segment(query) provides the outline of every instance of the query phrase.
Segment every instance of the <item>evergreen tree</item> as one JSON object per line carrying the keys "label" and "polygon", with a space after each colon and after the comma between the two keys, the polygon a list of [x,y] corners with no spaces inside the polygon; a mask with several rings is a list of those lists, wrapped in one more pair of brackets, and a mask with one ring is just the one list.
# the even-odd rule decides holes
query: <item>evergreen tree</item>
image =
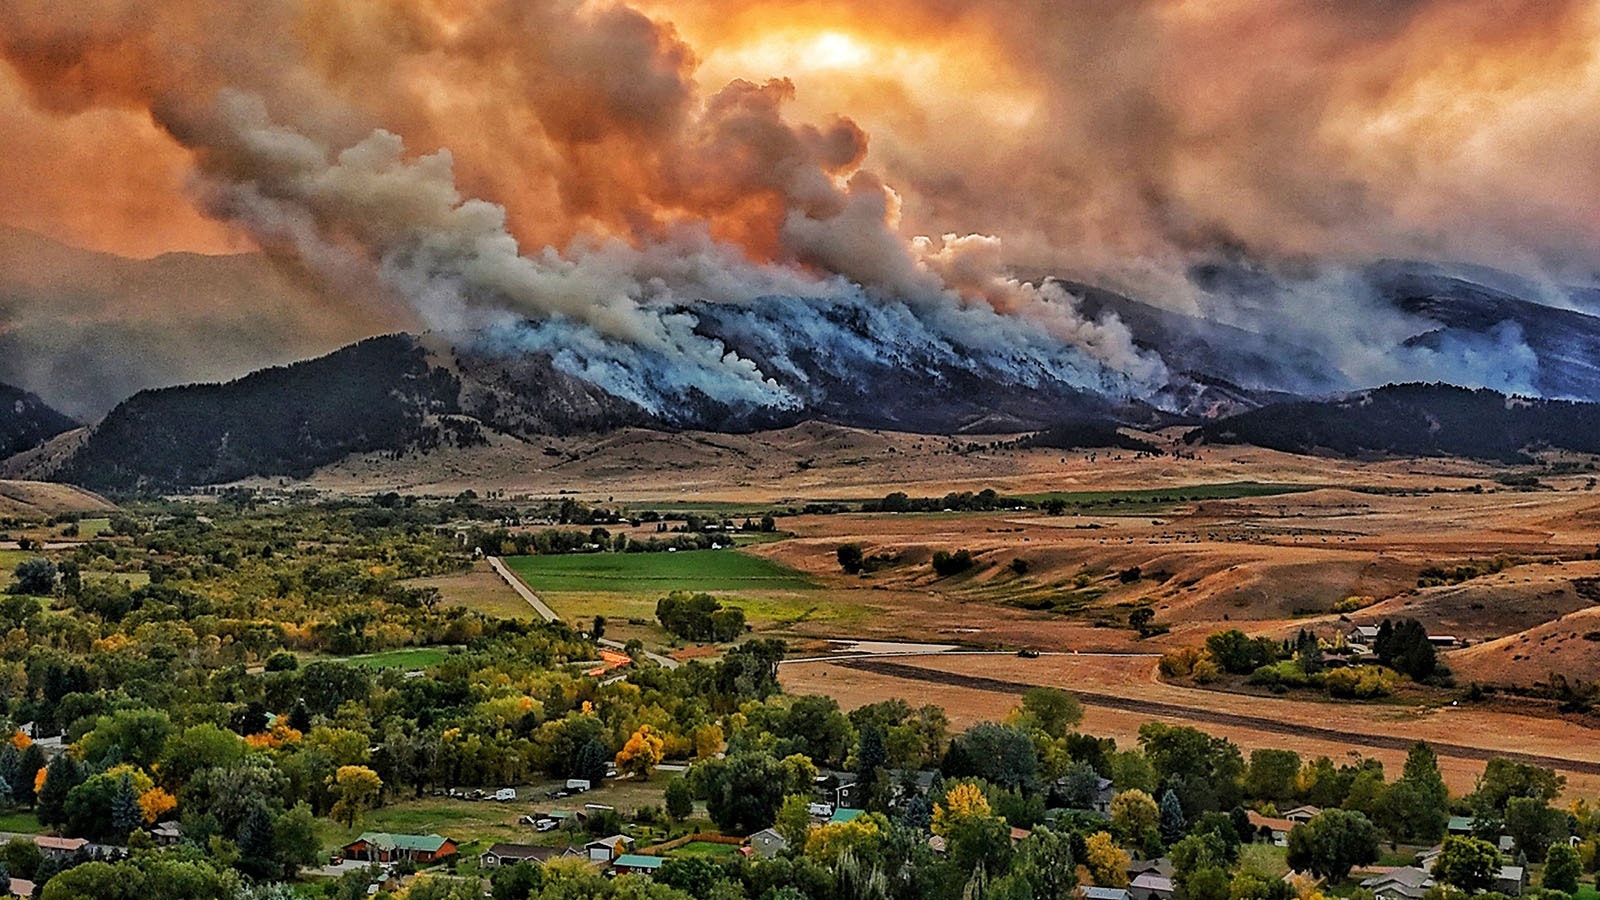
{"label": "evergreen tree", "polygon": [[20,779],[21,769],[21,753],[11,741],[0,741],[0,780],[4,780],[7,785],[16,785]]}
{"label": "evergreen tree", "polygon": [[598,786],[605,777],[608,763],[612,758],[598,738],[592,738],[580,748],[575,760],[575,777],[589,780],[593,786]]}
{"label": "evergreen tree", "polygon": [[296,700],[288,716],[288,726],[304,734],[311,732],[312,723],[309,708],[304,699],[300,698]]}
{"label": "evergreen tree", "polygon": [[1169,845],[1175,843],[1185,832],[1188,827],[1177,792],[1169,788],[1163,795],[1159,805],[1159,826],[1163,841]]}
{"label": "evergreen tree", "polygon": [[870,808],[882,810],[887,804],[881,801],[886,800],[887,791],[879,789],[887,786],[883,784],[882,770],[887,761],[887,750],[882,729],[876,723],[870,723],[861,730],[857,750],[857,772],[862,796]]}
{"label": "evergreen tree", "polygon": [[18,766],[19,770],[17,779],[13,783],[14,800],[31,808],[37,803],[34,790],[36,774],[38,770],[46,767],[47,763],[42,751],[37,744],[31,744],[21,752]]}
{"label": "evergreen tree", "polygon": [[252,807],[240,827],[237,837],[237,843],[240,857],[238,862],[239,868],[257,879],[270,878],[279,873],[274,857],[274,818],[265,803],[257,802]]}
{"label": "evergreen tree", "polygon": [[124,839],[140,826],[143,820],[142,810],[139,803],[139,796],[129,775],[124,774],[118,784],[111,808],[111,820],[114,832]]}
{"label": "evergreen tree", "polygon": [[84,780],[78,766],[67,753],[60,753],[49,764],[44,785],[37,792],[37,808],[40,821],[46,825],[53,826],[66,824],[65,803],[68,792]]}

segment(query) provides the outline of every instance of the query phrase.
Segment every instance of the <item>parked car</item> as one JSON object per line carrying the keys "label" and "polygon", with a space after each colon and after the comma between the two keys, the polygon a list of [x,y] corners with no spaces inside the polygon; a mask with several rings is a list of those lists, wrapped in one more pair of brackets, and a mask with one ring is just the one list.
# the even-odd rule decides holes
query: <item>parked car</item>
{"label": "parked car", "polygon": [[517,793],[515,789],[511,788],[501,788],[494,793],[493,799],[498,802],[504,802],[515,801],[517,798]]}
{"label": "parked car", "polygon": [[568,792],[573,793],[581,793],[592,789],[592,784],[590,780],[586,779],[578,779],[574,778],[566,781],[565,787]]}
{"label": "parked car", "polygon": [[1029,648],[1024,648],[1017,652],[1017,657],[1031,659],[1038,658],[1040,655],[1039,651]]}
{"label": "parked car", "polygon": [[538,832],[547,832],[558,827],[559,820],[552,818],[544,818],[537,821],[534,826]]}

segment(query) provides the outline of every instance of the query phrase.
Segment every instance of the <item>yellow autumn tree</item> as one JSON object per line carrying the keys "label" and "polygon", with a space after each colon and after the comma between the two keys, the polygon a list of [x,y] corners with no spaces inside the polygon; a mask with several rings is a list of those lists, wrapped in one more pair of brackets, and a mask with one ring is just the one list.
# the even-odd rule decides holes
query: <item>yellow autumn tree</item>
{"label": "yellow autumn tree", "polygon": [[976,818],[986,818],[992,815],[990,806],[981,789],[969,782],[961,782],[950,789],[943,802],[935,804],[932,820],[932,829],[935,834],[945,835],[960,822]]}
{"label": "yellow autumn tree", "polygon": [[693,729],[692,736],[695,758],[700,759],[710,759],[723,750],[725,743],[724,732],[720,725],[712,723],[699,725]]}
{"label": "yellow autumn tree", "polygon": [[103,774],[115,779],[120,779],[126,775],[129,779],[131,785],[138,794],[154,788],[154,782],[150,775],[130,764],[123,763],[112,767]]}
{"label": "yellow autumn tree", "polygon": [[1146,833],[1157,828],[1160,820],[1158,803],[1147,793],[1136,788],[1117,792],[1111,802],[1109,811],[1113,828],[1123,839],[1133,845],[1142,840]]}
{"label": "yellow autumn tree", "polygon": [[851,850],[858,858],[873,858],[876,854],[876,848],[882,841],[882,830],[875,816],[863,815],[847,822],[831,822],[810,830],[805,840],[804,851],[807,857],[826,866],[834,865],[845,850]]}
{"label": "yellow autumn tree", "polygon": [[176,809],[177,802],[174,796],[163,789],[156,787],[142,793],[139,797],[139,805],[144,819],[147,824],[153,824]]}
{"label": "yellow autumn tree", "polygon": [[383,782],[373,770],[365,766],[346,765],[339,767],[334,775],[329,777],[327,781],[331,793],[336,799],[330,811],[330,818],[352,828],[361,814],[375,805],[382,790]]}
{"label": "yellow autumn tree", "polygon": [[1105,887],[1126,887],[1128,883],[1127,869],[1130,862],[1129,855],[1119,848],[1110,834],[1102,831],[1090,836],[1085,842],[1086,852],[1085,866],[1097,885]]}
{"label": "yellow autumn tree", "polygon": [[647,779],[655,767],[662,760],[665,741],[650,725],[641,725],[628,740],[615,758],[615,763],[620,773],[635,775],[641,779]]}

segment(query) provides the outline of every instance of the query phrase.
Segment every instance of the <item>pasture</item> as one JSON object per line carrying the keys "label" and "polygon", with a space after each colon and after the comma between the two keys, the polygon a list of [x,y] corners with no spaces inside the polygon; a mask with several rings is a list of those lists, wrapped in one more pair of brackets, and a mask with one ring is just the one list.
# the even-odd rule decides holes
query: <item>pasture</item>
{"label": "pasture", "polygon": [[504,562],[536,592],[666,593],[676,590],[716,593],[733,593],[751,591],[807,591],[819,586],[803,573],[770,560],[730,550],[703,550],[672,553],[586,554],[510,557]]}
{"label": "pasture", "polygon": [[372,670],[396,668],[411,670],[424,669],[444,661],[452,652],[450,648],[438,647],[419,647],[399,649],[347,658],[344,662],[357,667]]}

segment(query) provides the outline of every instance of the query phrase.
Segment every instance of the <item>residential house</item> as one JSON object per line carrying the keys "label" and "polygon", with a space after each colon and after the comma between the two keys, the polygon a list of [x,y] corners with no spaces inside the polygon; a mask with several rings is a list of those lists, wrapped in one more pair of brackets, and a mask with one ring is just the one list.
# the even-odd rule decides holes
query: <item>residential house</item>
{"label": "residential house", "polygon": [[585,855],[592,861],[610,862],[632,851],[635,843],[634,839],[626,835],[617,834],[591,841],[584,845]]}
{"label": "residential house", "polygon": [[456,842],[437,834],[421,835],[411,835],[367,832],[343,848],[343,854],[346,859],[362,860],[376,862],[396,862],[404,860],[424,864],[430,864],[456,856],[458,849]]}
{"label": "residential house", "polygon": [[1294,824],[1305,824],[1322,812],[1318,806],[1304,805],[1290,810],[1283,814],[1282,818]]}
{"label": "residential house", "polygon": [[663,857],[634,854],[623,854],[613,861],[613,869],[620,874],[637,874],[652,875],[659,870],[665,861]]}
{"label": "residential house", "polygon": [[789,846],[788,841],[774,829],[770,828],[751,834],[747,840],[755,858],[765,860],[775,857]]}
{"label": "residential house", "polygon": [[1469,835],[1473,832],[1472,823],[1472,818],[1465,816],[1450,816],[1447,821],[1447,832],[1452,835]]}
{"label": "residential house", "polygon": [[1175,893],[1175,885],[1171,876],[1160,875],[1153,872],[1146,872],[1133,879],[1128,888],[1128,895],[1131,900],[1171,900]]}
{"label": "residential house", "polygon": [[1092,806],[1095,811],[1104,815],[1109,815],[1110,805],[1115,795],[1112,780],[1102,777],[1098,779]]}
{"label": "residential house", "polygon": [[1421,900],[1435,884],[1429,872],[1415,866],[1399,867],[1364,880],[1359,884],[1362,888],[1372,891],[1377,900]]}
{"label": "residential house", "polygon": [[1155,859],[1131,861],[1127,869],[1127,874],[1130,881],[1141,874],[1152,873],[1168,877],[1172,876],[1175,870],[1169,857],[1160,857]]}
{"label": "residential house", "polygon": [[21,898],[31,898],[34,894],[36,887],[34,882],[29,880],[14,877],[10,879],[9,892],[10,896]]}
{"label": "residential house", "polygon": [[44,835],[37,835],[33,839],[37,847],[47,856],[60,860],[73,855],[88,847],[90,842],[81,838],[67,838]]}
{"label": "residential house", "polygon": [[828,820],[827,824],[846,823],[854,820],[865,814],[864,810],[851,808],[838,808]]}
{"label": "residential house", "polygon": [[924,797],[931,792],[939,773],[933,770],[896,769],[889,771],[892,798],[891,802],[898,803],[913,796]]}
{"label": "residential house", "polygon": [[1031,830],[1014,827],[1010,827],[1010,839],[1013,844],[1018,844],[1027,839],[1032,834]]}
{"label": "residential house", "polygon": [[816,778],[816,791],[821,798],[835,807],[852,807],[858,805],[861,798],[858,777],[854,773],[824,770]]}
{"label": "residential house", "polygon": [[492,869],[504,866],[514,865],[520,862],[536,862],[541,864],[561,855],[561,851],[557,848],[511,843],[496,843],[480,855],[480,869]]}
{"label": "residential house", "polygon": [[1505,865],[1500,868],[1494,884],[1492,890],[1511,896],[1520,896],[1527,883],[1527,874],[1523,866]]}
{"label": "residential house", "polygon": [[181,842],[181,831],[178,821],[164,821],[154,826],[151,830],[151,835],[155,843],[159,846],[172,846]]}
{"label": "residential house", "polygon": [[1442,844],[1439,844],[1418,853],[1415,865],[1416,867],[1428,872],[1432,871],[1434,864],[1442,853]]}
{"label": "residential house", "polygon": [[1353,625],[1346,634],[1346,642],[1352,646],[1361,647],[1367,647],[1376,642],[1380,626],[1372,625]]}
{"label": "residential house", "polygon": [[1250,825],[1254,832],[1253,839],[1267,841],[1278,847],[1286,847],[1288,843],[1287,838],[1288,833],[1296,823],[1285,818],[1266,817],[1252,810],[1247,812],[1247,817]]}
{"label": "residential house", "polygon": [[1130,863],[1128,870],[1130,881],[1128,892],[1130,900],[1171,900],[1175,892],[1173,877],[1174,870],[1170,859],[1163,857],[1154,860],[1136,861]]}
{"label": "residential house", "polygon": [[1092,886],[1083,886],[1080,890],[1083,900],[1130,900],[1130,894],[1128,890],[1123,888]]}

